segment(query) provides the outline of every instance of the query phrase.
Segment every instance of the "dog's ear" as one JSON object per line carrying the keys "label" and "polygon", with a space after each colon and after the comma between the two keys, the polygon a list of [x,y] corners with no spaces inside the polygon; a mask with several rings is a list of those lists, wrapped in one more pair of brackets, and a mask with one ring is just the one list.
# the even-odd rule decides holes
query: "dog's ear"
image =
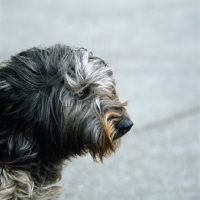
{"label": "dog's ear", "polygon": [[37,151],[37,147],[36,140],[34,142],[32,135],[32,131],[27,123],[26,119],[31,117],[23,114],[29,109],[27,104],[25,107],[26,102],[24,99],[24,95],[18,88],[21,86],[20,83],[15,76],[15,72],[8,67],[1,67],[0,70],[0,166],[7,165],[18,166],[22,166],[23,168],[27,168],[31,167],[25,164],[27,160],[32,160],[36,155]]}
{"label": "dog's ear", "polygon": [[[19,148],[24,148],[22,144],[27,144],[34,138],[38,145],[43,144],[40,150],[46,157],[50,158],[49,154],[47,155],[46,151],[43,153],[41,149],[50,148],[49,152],[52,150],[52,156],[56,148],[61,149],[62,139],[61,140],[62,134],[60,134],[63,124],[64,117],[63,98],[66,94],[66,88],[63,83],[64,81],[61,65],[59,57],[62,54],[56,53],[55,49],[42,50],[34,48],[33,49],[23,52],[11,57],[11,59],[0,65],[0,141],[7,141],[1,143],[5,146],[9,139],[16,142],[10,142],[12,149]],[[21,134],[27,141],[22,142],[15,141],[21,138]],[[52,57],[48,57],[48,51],[51,51]],[[54,144],[55,148],[51,148]]]}

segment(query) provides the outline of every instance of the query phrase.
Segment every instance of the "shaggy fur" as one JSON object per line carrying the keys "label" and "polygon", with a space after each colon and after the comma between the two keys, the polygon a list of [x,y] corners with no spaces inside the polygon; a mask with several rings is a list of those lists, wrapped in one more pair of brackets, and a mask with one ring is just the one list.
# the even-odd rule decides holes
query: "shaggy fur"
{"label": "shaggy fur", "polygon": [[15,200],[40,199],[44,200],[57,199],[62,191],[61,187],[51,185],[60,180],[64,161],[74,157],[84,155],[89,152],[95,161],[99,158],[100,160],[114,152],[119,145],[121,136],[130,130],[132,123],[124,107],[127,103],[120,103],[115,88],[115,83],[111,69],[105,61],[93,55],[85,49],[81,48],[73,48],[63,45],[56,45],[49,48],[33,48],[13,56],[7,61],[2,62],[0,66],[0,199],[5,200]]}

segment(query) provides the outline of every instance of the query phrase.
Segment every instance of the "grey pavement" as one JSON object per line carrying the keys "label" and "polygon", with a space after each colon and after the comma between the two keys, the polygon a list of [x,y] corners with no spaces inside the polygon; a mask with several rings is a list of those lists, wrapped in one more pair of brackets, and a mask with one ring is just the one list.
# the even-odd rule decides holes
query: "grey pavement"
{"label": "grey pavement", "polygon": [[64,170],[62,179],[59,184],[65,185],[65,191],[60,200],[68,199],[73,200],[193,200],[200,200],[200,0],[155,0],[109,1],[103,0],[99,1],[85,0],[64,1],[36,0],[0,0],[0,60],[8,59],[11,55],[34,46],[46,46],[58,43],[80,47],[85,47],[112,64],[117,83],[117,87],[120,99],[129,101],[128,110],[135,124],[131,131],[123,138],[121,146],[115,154],[104,160],[104,164],[93,162],[90,155],[76,159],[72,159]]}

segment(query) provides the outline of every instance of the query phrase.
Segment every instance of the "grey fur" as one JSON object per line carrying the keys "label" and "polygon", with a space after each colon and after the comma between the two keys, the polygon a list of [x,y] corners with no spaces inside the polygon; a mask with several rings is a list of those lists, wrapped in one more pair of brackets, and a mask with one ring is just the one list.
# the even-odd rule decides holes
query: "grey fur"
{"label": "grey fur", "polygon": [[115,88],[116,85],[111,67],[103,60],[95,56],[90,52],[83,48],[74,48],[58,44],[48,48],[34,48],[20,53],[15,56],[12,56],[10,60],[2,62],[0,66],[0,167],[1,171],[0,184],[0,196],[2,200],[16,199],[24,200],[27,199],[41,199],[45,200],[57,198],[61,192],[61,188],[56,186],[50,186],[61,178],[61,172],[65,160],[69,160],[72,157],[84,155],[89,152],[95,161],[100,160],[114,152],[119,145],[121,137],[130,130],[132,124],[125,109],[126,103],[120,103]]}

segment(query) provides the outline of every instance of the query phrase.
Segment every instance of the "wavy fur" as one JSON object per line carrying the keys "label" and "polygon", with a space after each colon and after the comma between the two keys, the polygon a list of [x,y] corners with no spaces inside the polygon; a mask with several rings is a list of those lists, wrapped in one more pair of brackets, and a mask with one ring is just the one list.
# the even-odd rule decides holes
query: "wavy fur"
{"label": "wavy fur", "polygon": [[0,167],[1,171],[0,184],[0,196],[2,200],[13,199],[56,199],[60,193],[60,188],[56,186],[48,186],[60,180],[64,161],[73,157],[80,156],[90,152],[95,161],[100,158],[101,162],[104,157],[112,153],[119,145],[120,138],[113,139],[114,135],[119,133],[118,125],[125,118],[129,118],[124,107],[126,105],[119,102],[117,94],[115,90],[115,82],[111,67],[103,60],[95,56],[90,52],[83,48],[74,48],[58,44],[48,48],[33,48],[13,56],[7,61],[2,62],[0,66]]}

